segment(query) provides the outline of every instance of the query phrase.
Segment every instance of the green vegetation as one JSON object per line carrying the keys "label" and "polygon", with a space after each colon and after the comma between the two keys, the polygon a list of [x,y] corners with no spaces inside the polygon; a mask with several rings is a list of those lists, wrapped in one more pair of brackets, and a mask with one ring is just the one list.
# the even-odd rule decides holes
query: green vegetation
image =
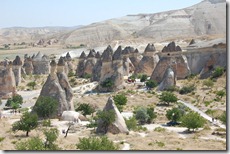
{"label": "green vegetation", "polygon": [[212,102],[210,101],[205,101],[204,103],[206,107],[210,105]]}
{"label": "green vegetation", "polygon": [[34,90],[35,85],[36,87],[36,82],[35,81],[31,82],[30,82],[26,85],[32,88]]}
{"label": "green vegetation", "polygon": [[23,99],[21,95],[14,95],[13,97],[8,99],[5,105],[5,106],[13,108],[15,110],[16,110],[21,107],[19,106],[23,103]]}
{"label": "green vegetation", "polygon": [[216,67],[214,71],[213,70],[211,78],[217,78],[223,75],[224,71],[224,68],[222,67]]}
{"label": "green vegetation", "polygon": [[107,111],[98,111],[97,114],[97,118],[102,121],[102,127],[103,127],[105,131],[104,133],[106,134],[108,130],[109,125],[113,123],[114,122],[116,117],[115,116],[115,112],[114,110],[111,110]]}
{"label": "green vegetation", "polygon": [[181,120],[182,121],[182,125],[188,128],[188,131],[190,131],[190,129],[193,129],[193,131],[198,128],[203,127],[205,123],[205,119],[198,114],[197,112],[191,111],[190,112],[183,116]]}
{"label": "green vegetation", "polygon": [[151,89],[157,86],[157,82],[153,80],[150,80],[146,81],[146,87],[149,89]]}
{"label": "green vegetation", "polygon": [[151,123],[153,120],[154,119],[157,117],[156,113],[154,112],[154,108],[150,108],[140,107],[136,109],[135,112],[135,117],[138,121],[140,124]]}
{"label": "green vegetation", "polygon": [[218,91],[216,93],[217,97],[221,97],[219,98],[222,99],[222,97],[226,95],[226,92],[223,90]]}
{"label": "green vegetation", "polygon": [[209,88],[213,87],[214,86],[214,82],[210,79],[205,80],[203,81],[203,85],[208,87]]}
{"label": "green vegetation", "polygon": [[104,80],[101,84],[102,87],[107,88],[112,88],[114,85],[114,81],[110,78],[108,78]]}
{"label": "green vegetation", "polygon": [[147,80],[148,76],[145,74],[143,74],[140,79],[140,82],[145,82]]}
{"label": "green vegetation", "polygon": [[92,106],[92,105],[84,103],[80,104],[79,104],[77,108],[76,107],[75,111],[81,111],[82,115],[84,115],[84,116],[93,114],[95,112],[95,108],[93,107]]}
{"label": "green vegetation", "polygon": [[167,119],[175,122],[179,121],[183,115],[183,111],[178,108],[173,108],[169,110],[168,109],[166,115]]}
{"label": "green vegetation", "polygon": [[160,147],[164,147],[166,145],[164,143],[160,141],[156,141],[155,143]]}
{"label": "green vegetation", "polygon": [[6,137],[0,137],[0,142],[2,142],[5,138]]}
{"label": "green vegetation", "polygon": [[114,96],[113,95],[113,99],[115,103],[115,104],[120,112],[124,111],[123,110],[123,107],[126,105],[127,101],[127,97],[123,94],[118,94]]}
{"label": "green vegetation", "polygon": [[226,126],[226,119],[227,121],[226,116],[227,116],[226,113],[227,115],[226,111],[224,111],[219,118],[221,122],[225,124]]}
{"label": "green vegetation", "polygon": [[161,127],[157,127],[153,130],[157,132],[165,132],[167,130],[165,128]]}
{"label": "green vegetation", "polygon": [[77,149],[84,150],[118,150],[118,146],[113,143],[113,141],[111,141],[105,136],[101,136],[103,137],[97,137],[81,138],[80,137],[79,142],[80,143],[76,144]]}
{"label": "green vegetation", "polygon": [[68,73],[68,77],[72,77],[76,74],[72,71],[69,71]]}
{"label": "green vegetation", "polygon": [[125,119],[125,122],[129,130],[131,130],[136,131],[137,129],[137,119],[136,121],[135,117],[132,117],[128,119]]}
{"label": "green vegetation", "polygon": [[83,78],[88,79],[90,79],[92,76],[92,74],[85,73],[83,76]]}
{"label": "green vegetation", "polygon": [[165,91],[164,93],[163,91],[159,98],[161,102],[167,103],[168,107],[169,105],[169,103],[176,103],[178,99],[177,98],[173,93]]}
{"label": "green vegetation", "polygon": [[57,141],[58,134],[58,130],[56,128],[52,128],[52,129],[42,131],[45,136],[45,143],[42,141],[44,140],[38,137],[33,137],[25,141],[17,142],[16,147],[17,150],[61,150],[61,148],[57,147],[59,146],[55,144],[56,139]]}
{"label": "green vegetation", "polygon": [[45,120],[42,121],[42,126],[47,127],[51,127],[51,120],[49,119]]}
{"label": "green vegetation", "polygon": [[54,98],[50,97],[39,97],[37,100],[37,101],[34,107],[33,106],[33,110],[37,113],[38,116],[43,118],[45,119],[53,117],[57,112],[58,104],[58,103]]}
{"label": "green vegetation", "polygon": [[29,136],[29,132],[34,129],[38,126],[38,116],[35,114],[33,114],[26,112],[24,113],[23,114],[20,120],[20,121],[15,122],[12,127],[12,130],[14,131],[23,130],[21,131],[26,131],[26,136]]}
{"label": "green vegetation", "polygon": [[195,86],[193,85],[189,85],[187,86],[183,86],[179,91],[180,94],[186,94],[190,93],[195,90]]}

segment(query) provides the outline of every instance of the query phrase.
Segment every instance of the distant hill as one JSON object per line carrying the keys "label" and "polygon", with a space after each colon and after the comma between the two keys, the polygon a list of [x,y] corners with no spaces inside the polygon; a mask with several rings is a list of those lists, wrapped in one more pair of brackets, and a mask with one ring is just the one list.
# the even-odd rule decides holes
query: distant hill
{"label": "distant hill", "polygon": [[111,43],[113,41],[120,40],[149,38],[155,41],[161,41],[170,39],[202,36],[213,35],[219,35],[225,38],[226,34],[226,0],[205,0],[190,7],[183,9],[151,14],[128,15],[120,18],[111,19],[91,24],[86,26],[74,27],[54,27],[32,28],[8,28],[0,29],[0,44],[19,42],[34,42],[40,39],[58,39],[61,44],[89,44],[94,45]]}

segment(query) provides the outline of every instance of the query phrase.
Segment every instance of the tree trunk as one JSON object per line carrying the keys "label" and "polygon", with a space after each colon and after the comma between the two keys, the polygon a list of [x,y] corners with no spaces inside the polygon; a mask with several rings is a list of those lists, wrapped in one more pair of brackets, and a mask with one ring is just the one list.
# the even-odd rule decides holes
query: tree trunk
{"label": "tree trunk", "polygon": [[29,135],[29,131],[27,131],[26,134],[27,138]]}

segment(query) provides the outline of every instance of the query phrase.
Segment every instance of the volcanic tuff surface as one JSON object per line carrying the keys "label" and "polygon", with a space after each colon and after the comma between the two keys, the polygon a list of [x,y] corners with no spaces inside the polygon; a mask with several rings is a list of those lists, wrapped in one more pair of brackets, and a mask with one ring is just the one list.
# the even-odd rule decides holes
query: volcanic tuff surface
{"label": "volcanic tuff surface", "polygon": [[28,42],[37,42],[41,39],[57,39],[59,43],[66,44],[80,44],[99,45],[111,43],[112,41],[121,40],[141,38],[151,38],[157,41],[161,41],[171,39],[176,37],[181,38],[194,37],[204,35],[220,35],[225,38],[226,32],[226,1],[222,0],[205,0],[190,7],[178,10],[174,10],[165,12],[150,14],[129,15],[119,18],[111,19],[91,24],[86,26],[66,28],[67,27],[55,27],[33,28],[6,28],[0,29],[0,44],[17,42],[20,43],[23,41]]}

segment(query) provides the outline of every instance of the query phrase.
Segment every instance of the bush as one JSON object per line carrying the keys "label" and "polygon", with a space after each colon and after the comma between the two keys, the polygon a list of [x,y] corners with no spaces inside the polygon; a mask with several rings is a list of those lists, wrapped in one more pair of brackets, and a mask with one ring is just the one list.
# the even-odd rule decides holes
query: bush
{"label": "bush", "polygon": [[42,121],[42,126],[47,127],[51,127],[51,120],[49,119],[45,120]]}
{"label": "bush", "polygon": [[175,122],[179,121],[183,115],[183,111],[177,108],[172,108],[171,110],[167,110],[166,115],[167,119],[172,121]]}
{"label": "bush", "polygon": [[178,91],[178,88],[175,86],[171,86],[167,88],[163,91],[166,91],[171,92]]}
{"label": "bush", "polygon": [[35,85],[36,87],[36,82],[35,81],[31,82],[30,82],[26,85],[32,88],[34,90]]}
{"label": "bush", "polygon": [[45,150],[44,145],[42,139],[41,139],[38,137],[33,137],[25,141],[19,142],[17,142],[16,146],[16,150]]}
{"label": "bush", "polygon": [[220,97],[222,100],[222,97],[226,95],[226,92],[223,90],[218,91],[216,93],[217,97]]}
{"label": "bush", "polygon": [[165,132],[166,130],[166,129],[161,127],[157,127],[153,130],[159,132]]}
{"label": "bush", "polygon": [[169,106],[169,103],[173,103],[177,102],[178,99],[177,98],[173,93],[169,92],[162,92],[162,93],[159,98],[160,100],[161,101],[167,103]]}
{"label": "bush", "polygon": [[210,105],[211,103],[211,101],[205,101],[204,103],[206,107]]}
{"label": "bush", "polygon": [[209,88],[213,87],[214,86],[214,82],[210,79],[205,80],[203,81],[203,85],[208,87]]}
{"label": "bush", "polygon": [[128,119],[125,119],[125,122],[129,130],[131,130],[136,131],[137,129],[137,119],[136,121],[135,117],[132,117]]}
{"label": "bush", "polygon": [[113,143],[113,141],[111,141],[105,136],[101,137],[97,137],[81,138],[80,137],[79,142],[80,143],[76,144],[77,149],[84,150],[118,150],[118,146]]}
{"label": "bush", "polygon": [[113,99],[119,111],[122,112],[123,110],[123,106],[126,105],[127,101],[127,97],[123,94],[118,94],[114,96],[113,95]]}
{"label": "bush", "polygon": [[192,130],[193,128],[193,131],[198,128],[201,127],[203,127],[205,123],[205,119],[198,114],[197,112],[191,111],[184,116],[183,117],[181,121],[182,121],[182,125],[188,128],[189,132],[191,128]]}
{"label": "bush", "polygon": [[33,106],[33,110],[37,113],[38,116],[46,119],[47,118],[53,117],[57,112],[58,104],[58,103],[54,98],[48,97],[43,97],[43,96],[38,98],[36,103],[34,107]]}
{"label": "bush", "polygon": [[110,110],[106,111],[99,111],[97,112],[97,116],[98,120],[101,120],[102,127],[103,127],[105,131],[104,133],[107,133],[109,125],[113,123],[114,122],[116,117],[115,116],[115,111],[113,110]]}
{"label": "bush", "polygon": [[223,75],[224,71],[224,68],[222,67],[216,67],[212,74],[211,78],[217,78]]}
{"label": "bush", "polygon": [[155,112],[154,114],[154,108],[150,108],[152,107],[148,108],[140,107],[136,109],[135,112],[135,117],[138,121],[140,124],[151,123],[153,120],[154,119],[157,117],[156,114]]}
{"label": "bush", "polygon": [[5,105],[6,106],[11,107],[16,104],[20,106],[23,102],[23,99],[21,95],[14,95],[13,97],[8,99]]}
{"label": "bush", "polygon": [[150,80],[146,81],[146,87],[150,89],[151,89],[157,86],[157,82],[153,80]]}
{"label": "bush", "polygon": [[68,77],[72,77],[76,74],[72,71],[69,71],[68,76]]}
{"label": "bush", "polygon": [[193,85],[190,85],[182,87],[179,91],[180,94],[185,94],[190,93],[195,90],[195,86]]}
{"label": "bush", "polygon": [[145,82],[147,80],[148,76],[145,74],[143,74],[140,79],[140,82]]}
{"label": "bush", "polygon": [[101,84],[102,87],[107,88],[112,88],[114,85],[114,81],[110,78],[108,78],[104,80]]}
{"label": "bush", "polygon": [[92,76],[92,74],[85,73],[83,76],[83,78],[88,79],[90,79]]}
{"label": "bush", "polygon": [[12,130],[14,131],[23,130],[21,131],[26,131],[26,136],[29,136],[29,132],[34,129],[38,126],[38,116],[35,114],[33,114],[26,112],[24,113],[23,114],[20,120],[20,121],[15,122],[12,127]]}
{"label": "bush", "polygon": [[60,150],[60,149],[54,142],[57,140],[59,132],[57,128],[52,128],[48,130],[44,130],[43,132],[45,136],[45,142],[44,146],[46,150]]}
{"label": "bush", "polygon": [[226,111],[224,111],[219,118],[221,122],[225,124],[226,126],[226,118],[227,114],[226,116]]}
{"label": "bush", "polygon": [[89,115],[95,112],[95,110],[90,104],[82,103],[83,104],[79,104],[79,106],[74,110],[77,111],[81,111],[84,116]]}

